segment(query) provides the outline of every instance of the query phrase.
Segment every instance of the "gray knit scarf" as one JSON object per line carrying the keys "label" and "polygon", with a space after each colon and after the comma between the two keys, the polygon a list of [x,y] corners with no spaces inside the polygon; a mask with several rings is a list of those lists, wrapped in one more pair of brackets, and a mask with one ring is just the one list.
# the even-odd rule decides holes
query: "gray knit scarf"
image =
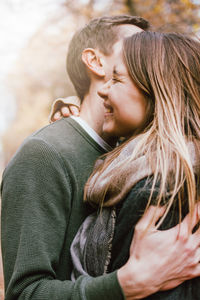
{"label": "gray knit scarf", "polygon": [[[81,275],[85,275],[88,274],[95,277],[106,273],[108,265],[109,265],[115,224],[115,208],[110,208],[103,207],[100,212],[96,212],[86,218],[86,219],[80,228],[71,246],[71,255],[74,268],[72,275],[72,280],[74,280]],[[139,138],[130,141],[122,150],[118,157],[114,159],[112,163],[99,175],[97,171],[90,181],[87,196],[93,203],[98,202],[97,200],[104,196],[104,192],[109,182],[109,186],[107,193],[114,203],[117,203],[119,200],[124,199],[134,185],[141,180],[151,175],[153,171],[145,156],[143,154],[133,161],[124,166],[119,163],[130,156],[139,140]],[[200,148],[191,143],[189,145],[189,150],[194,168],[195,172],[200,173],[200,169],[199,152]],[[114,171],[120,164],[120,175],[116,176]]]}

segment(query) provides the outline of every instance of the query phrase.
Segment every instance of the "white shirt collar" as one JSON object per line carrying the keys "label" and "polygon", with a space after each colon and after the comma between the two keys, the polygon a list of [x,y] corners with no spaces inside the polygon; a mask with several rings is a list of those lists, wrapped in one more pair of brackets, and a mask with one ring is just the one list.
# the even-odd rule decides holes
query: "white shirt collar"
{"label": "white shirt collar", "polygon": [[87,123],[88,122],[84,121],[81,117],[74,116],[71,116],[71,118],[77,122],[92,138],[92,139],[96,141],[96,143],[100,145],[106,152],[107,150],[107,152],[112,150],[113,148],[98,135]]}

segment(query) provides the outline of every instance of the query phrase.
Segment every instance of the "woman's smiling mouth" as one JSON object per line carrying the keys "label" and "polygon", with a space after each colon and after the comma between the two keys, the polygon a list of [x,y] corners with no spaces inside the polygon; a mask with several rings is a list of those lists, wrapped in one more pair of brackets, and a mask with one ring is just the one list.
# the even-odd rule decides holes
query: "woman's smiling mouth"
{"label": "woman's smiling mouth", "polygon": [[112,106],[104,102],[104,104],[103,104],[105,108],[105,117],[108,116],[112,115],[113,114],[113,110]]}

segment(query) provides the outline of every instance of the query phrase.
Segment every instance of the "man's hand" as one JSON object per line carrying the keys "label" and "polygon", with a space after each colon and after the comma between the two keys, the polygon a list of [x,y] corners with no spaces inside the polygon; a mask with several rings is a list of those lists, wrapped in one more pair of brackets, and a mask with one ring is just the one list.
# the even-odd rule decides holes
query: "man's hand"
{"label": "man's hand", "polygon": [[[193,229],[200,219],[200,204],[195,206],[195,211],[191,218],[189,213],[185,218],[180,225],[178,225],[168,230],[162,231],[157,230],[155,225],[164,212],[164,208],[158,208],[151,206],[137,224],[130,250],[130,257],[125,266],[118,270],[118,279],[126,297],[127,300],[139,299],[143,298],[160,290],[165,290],[174,288],[186,280],[191,279],[200,275],[200,228],[192,234],[190,228]],[[156,215],[153,222],[151,222],[156,210]]]}
{"label": "man's hand", "polygon": [[69,117],[70,115],[79,116],[80,106],[80,101],[78,97],[76,96],[72,96],[64,98],[59,98],[54,101],[52,105],[51,110],[49,117],[49,123],[54,122],[62,118],[63,117]]}

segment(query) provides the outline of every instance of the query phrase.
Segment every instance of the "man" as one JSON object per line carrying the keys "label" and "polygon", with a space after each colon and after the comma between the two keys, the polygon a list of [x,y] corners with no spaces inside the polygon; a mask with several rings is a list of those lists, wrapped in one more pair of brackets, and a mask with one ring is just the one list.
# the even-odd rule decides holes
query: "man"
{"label": "man", "polygon": [[[129,261],[118,271],[95,278],[87,276],[82,276],[75,282],[69,281],[72,269],[69,249],[73,238],[79,226],[90,211],[82,203],[83,188],[97,157],[112,148],[102,138],[103,106],[98,97],[96,91],[110,76],[113,64],[121,47],[118,41],[125,36],[148,28],[148,23],[140,18],[121,16],[110,18],[101,18],[93,21],[81,31],[74,36],[68,51],[68,71],[78,95],[82,101],[80,119],[63,119],[44,128],[35,133],[25,141],[9,164],[3,175],[2,190],[2,244],[6,292],[5,300],[28,299],[32,300],[103,299],[140,299],[159,290],[173,287],[184,280],[200,274],[199,266],[196,261],[198,257],[199,233],[194,234],[187,238],[186,230],[188,223],[188,219],[182,224],[180,232],[177,227],[163,233],[157,232],[153,226],[145,238],[140,241],[140,237],[151,214],[151,209],[139,224],[134,238]],[[154,262],[148,248],[155,247]],[[197,212],[193,220],[194,226],[197,222],[198,216]],[[156,262],[156,257],[163,257],[162,261]],[[161,209],[157,219],[163,213]],[[177,239],[178,231],[181,238]],[[193,249],[189,250],[191,244]]]}

